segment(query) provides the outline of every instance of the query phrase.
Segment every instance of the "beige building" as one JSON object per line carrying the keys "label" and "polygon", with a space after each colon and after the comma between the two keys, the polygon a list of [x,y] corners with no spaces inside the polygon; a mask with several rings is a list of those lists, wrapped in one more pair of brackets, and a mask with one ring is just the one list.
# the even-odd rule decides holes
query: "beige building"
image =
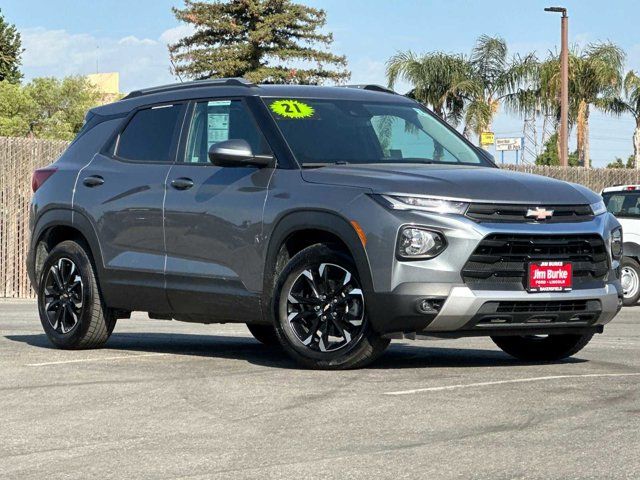
{"label": "beige building", "polygon": [[118,100],[122,95],[119,90],[119,72],[111,72],[107,73],[99,73],[87,75],[87,80],[95,86],[101,95],[102,103],[109,103]]}

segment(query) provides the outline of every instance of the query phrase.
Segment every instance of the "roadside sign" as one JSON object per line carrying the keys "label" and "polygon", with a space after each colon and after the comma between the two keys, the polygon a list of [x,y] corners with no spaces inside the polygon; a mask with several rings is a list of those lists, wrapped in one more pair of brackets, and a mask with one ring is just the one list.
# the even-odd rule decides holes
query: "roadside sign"
{"label": "roadside sign", "polygon": [[495,141],[495,136],[493,132],[481,132],[480,139],[480,144],[484,146],[489,145],[493,145]]}
{"label": "roadside sign", "polygon": [[496,151],[518,151],[523,149],[523,137],[514,137],[512,138],[499,138],[495,139],[495,145]]}

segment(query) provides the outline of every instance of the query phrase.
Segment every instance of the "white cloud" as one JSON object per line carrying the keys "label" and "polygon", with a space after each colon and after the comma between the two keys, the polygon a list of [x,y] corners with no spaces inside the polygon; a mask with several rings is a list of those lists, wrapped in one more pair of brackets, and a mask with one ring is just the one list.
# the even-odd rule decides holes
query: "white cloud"
{"label": "white cloud", "polygon": [[177,26],[169,29],[165,31],[160,35],[159,39],[162,43],[166,44],[170,44],[175,43],[182,38],[186,36],[191,35],[195,32],[195,28],[189,24],[181,24]]}
{"label": "white cloud", "polygon": [[118,44],[123,45],[155,45],[158,43],[157,41],[145,38],[146,39],[140,39],[134,36],[127,36],[118,40]]}
{"label": "white cloud", "polygon": [[69,75],[84,75],[92,73],[116,71],[120,73],[120,90],[124,92],[147,86],[169,83],[177,80],[170,73],[170,65],[167,44],[174,42],[183,36],[189,34],[193,31],[188,25],[180,25],[163,32],[157,39],[141,38],[131,35],[119,38],[107,37],[99,37],[84,33],[80,34],[70,33],[65,30],[49,30],[41,27],[24,29],[21,33],[25,50],[23,57],[23,71],[27,80],[41,76],[50,76],[61,77]]}

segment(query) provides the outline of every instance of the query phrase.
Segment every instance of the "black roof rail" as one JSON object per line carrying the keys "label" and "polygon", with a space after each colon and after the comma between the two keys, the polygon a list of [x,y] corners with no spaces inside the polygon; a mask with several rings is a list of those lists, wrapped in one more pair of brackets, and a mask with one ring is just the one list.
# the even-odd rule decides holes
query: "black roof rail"
{"label": "black roof rail", "polygon": [[352,85],[345,85],[346,88],[353,88],[373,91],[394,94],[398,94],[393,90],[380,85],[374,84],[354,84]]}
{"label": "black roof rail", "polygon": [[124,100],[139,97],[145,95],[193,88],[222,86],[237,86],[251,88],[256,86],[255,84],[243,78],[222,78],[218,79],[199,80],[181,83],[171,84],[137,90],[131,92],[122,99]]}

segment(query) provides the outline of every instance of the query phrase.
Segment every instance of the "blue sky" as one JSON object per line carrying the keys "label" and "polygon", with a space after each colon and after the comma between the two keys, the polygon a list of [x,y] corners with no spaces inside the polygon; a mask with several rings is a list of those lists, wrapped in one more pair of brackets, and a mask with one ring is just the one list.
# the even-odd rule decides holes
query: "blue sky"
{"label": "blue sky", "polygon": [[[637,0],[613,0],[606,2],[591,0],[557,2],[533,0],[508,1],[416,0],[302,0],[306,4],[327,10],[327,29],[335,34],[333,51],[347,55],[353,83],[385,83],[384,70],[386,60],[398,50],[469,52],[476,38],[483,33],[505,37],[513,54],[535,51],[542,57],[559,44],[559,15],[544,12],[543,7],[558,3],[568,8],[570,19],[570,43],[580,45],[601,40],[612,40],[627,51],[627,67],[640,70],[640,35],[638,31],[640,4]],[[187,27],[178,23],[171,12],[171,6],[181,6],[182,1],[158,0],[106,0],[96,1],[74,0],[5,0],[1,7],[6,18],[22,31],[25,49],[23,70],[27,79],[45,75],[57,76],[92,73],[96,71],[121,71],[121,89],[125,91],[144,86],[172,82],[166,45],[188,32]],[[594,111],[591,117],[591,152],[594,165],[601,167],[616,156],[627,157],[632,151],[633,122],[629,117],[613,118]],[[499,136],[521,136],[523,120],[500,112],[494,124],[494,131]],[[512,154],[506,160],[513,161]]]}

